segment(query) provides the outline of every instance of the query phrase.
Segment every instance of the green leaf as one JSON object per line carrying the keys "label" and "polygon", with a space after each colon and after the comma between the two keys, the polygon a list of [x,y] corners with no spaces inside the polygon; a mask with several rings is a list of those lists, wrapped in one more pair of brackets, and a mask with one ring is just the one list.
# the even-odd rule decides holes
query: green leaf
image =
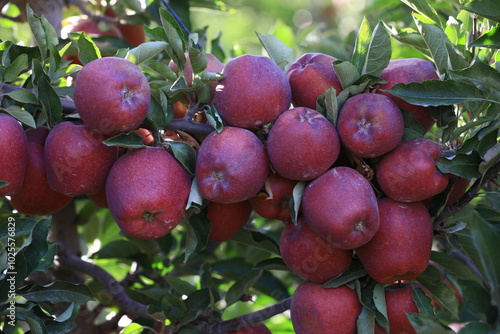
{"label": "green leaf", "polygon": [[10,182],[4,181],[0,181],[0,188],[2,188],[7,186],[11,183]]}
{"label": "green leaf", "polygon": [[196,154],[193,148],[188,144],[184,142],[177,142],[169,142],[169,145],[172,150],[174,156],[181,164],[191,176],[194,175],[195,168],[196,164]]}
{"label": "green leaf", "polygon": [[180,72],[184,70],[186,59],[184,53],[186,46],[186,37],[184,32],[178,23],[169,11],[163,8],[160,8],[159,12],[162,26],[165,32],[166,40],[168,46],[166,50],[169,56],[177,66]]}
{"label": "green leaf", "polygon": [[18,101],[18,102],[30,104],[34,104],[38,103],[38,101],[35,95],[31,91],[24,89],[20,89],[8,93],[4,95],[8,96],[14,100]]}
{"label": "green leaf", "polygon": [[382,23],[379,23],[374,29],[370,43],[367,50],[366,59],[363,69],[360,73],[364,75],[365,74],[376,76],[378,76],[382,73],[383,69],[387,67],[391,58],[391,42],[390,37],[388,33],[384,27]]}
{"label": "green leaf", "polygon": [[185,209],[187,210],[194,207],[198,207],[198,212],[200,207],[201,208],[203,204],[203,198],[199,190],[198,184],[196,180],[196,178],[193,178],[191,186],[190,193],[188,199],[187,204]]}
{"label": "green leaf", "polygon": [[124,259],[130,258],[132,256],[141,253],[140,248],[135,244],[127,240],[117,240],[109,242],[105,245],[98,251],[92,254],[90,258],[95,259],[119,258]]}
{"label": "green leaf", "polygon": [[137,323],[132,323],[130,324],[121,330],[119,334],[139,334],[143,333],[143,329],[144,329],[143,325],[141,325]]}
{"label": "green leaf", "polygon": [[217,132],[218,133],[222,132],[223,128],[223,121],[217,110],[215,106],[210,106],[210,108],[209,109],[205,109],[205,114],[210,125],[212,125]]}
{"label": "green leaf", "polygon": [[458,154],[452,157],[447,158],[445,157],[440,157],[436,163],[439,170],[444,173],[450,173],[454,175],[460,176],[466,179],[470,180],[476,178],[480,176],[478,169],[478,165],[481,163],[482,159],[476,151],[474,151],[470,154]]}
{"label": "green leaf", "polygon": [[187,230],[184,262],[195,256],[201,252],[205,247],[207,243],[211,225],[206,215],[201,214],[197,215],[192,215],[189,219],[187,226]]}
{"label": "green leaf", "polygon": [[220,31],[216,36],[211,42],[211,53],[215,56],[223,63],[225,63],[225,61],[226,57],[221,43],[221,38],[222,34]]}
{"label": "green leaf", "polygon": [[19,121],[33,128],[36,128],[36,123],[32,115],[27,111],[16,105],[11,105],[6,108],[2,109],[15,118]]}
{"label": "green leaf", "polygon": [[303,181],[301,181],[296,184],[293,189],[292,196],[289,203],[290,211],[293,224],[297,224],[298,217],[300,209],[300,205],[302,200],[303,193],[305,189],[307,183]]}
{"label": "green leaf", "polygon": [[3,75],[4,76],[3,81],[6,82],[11,82],[16,80],[20,74],[22,72],[28,69],[29,65],[28,60],[28,55],[24,54],[21,54],[9,65],[5,68]]}
{"label": "green leaf", "polygon": [[122,133],[103,141],[103,144],[110,146],[116,146],[126,148],[144,148],[147,146],[143,144],[142,138],[135,132],[130,132],[128,133]]}
{"label": "green leaf", "polygon": [[500,158],[500,142],[497,142],[494,146],[489,149],[484,155],[483,160],[480,164],[478,169],[481,174],[483,174],[497,162]]}
{"label": "green leaf", "polygon": [[363,307],[361,312],[357,319],[357,333],[374,333],[375,327],[375,316],[373,312],[368,308],[367,307]]}
{"label": "green leaf", "polygon": [[294,53],[293,49],[289,47],[279,40],[276,36],[268,34],[263,34],[257,33],[260,42],[268,54],[271,59],[283,70],[289,65],[293,63],[295,59]]}
{"label": "green leaf", "polygon": [[32,232],[19,249],[18,254],[22,254],[26,261],[26,265],[27,275],[34,271],[40,266],[40,262],[44,259],[46,255],[49,250],[49,244],[47,238],[49,230],[49,226],[51,222],[51,217],[40,220],[34,227]]}
{"label": "green leaf", "polygon": [[203,288],[201,289],[196,291],[189,295],[185,302],[186,305],[188,310],[201,310],[207,308],[211,305],[212,299],[213,294],[210,288]]}
{"label": "green leaf", "polygon": [[33,59],[33,73],[32,78],[34,89],[35,94],[37,98],[41,105],[46,117],[48,123],[51,125],[59,122],[61,118],[62,112],[62,107],[61,102],[58,96],[50,82],[48,75],[43,71],[43,66],[41,62],[37,59]]}
{"label": "green leaf", "polygon": [[421,315],[427,316],[435,318],[434,309],[431,298],[428,297],[425,293],[423,289],[419,287],[414,287],[412,294],[412,297],[416,304],[418,309],[418,313]]}
{"label": "green leaf", "polygon": [[186,310],[186,306],[183,300],[169,293],[165,293],[161,299],[161,308],[167,319],[174,320],[181,318],[184,314]]}
{"label": "green leaf", "polygon": [[434,284],[419,276],[418,281],[423,285],[429,290],[432,295],[434,300],[439,304],[444,311],[454,319],[457,320],[458,318],[458,311],[459,303],[455,295],[455,291],[449,286],[441,280]]}
{"label": "green leaf", "polygon": [[50,48],[58,45],[59,40],[54,28],[45,17],[41,17],[36,16],[28,4],[26,7],[26,13],[29,25],[35,39],[40,50],[43,59],[47,58]]}
{"label": "green leaf", "polygon": [[356,261],[339,275],[331,279],[322,285],[325,288],[336,288],[353,281],[367,275],[367,273],[362,264],[358,261]]}
{"label": "green leaf", "polygon": [[101,53],[99,49],[90,36],[85,33],[81,33],[77,41],[78,55],[79,60],[85,65],[86,64],[101,57]]}
{"label": "green leaf", "polygon": [[196,291],[196,287],[182,279],[174,276],[165,276],[165,279],[168,283],[175,291],[184,295],[189,295],[195,292]]}
{"label": "green leaf", "polygon": [[491,332],[489,327],[487,324],[479,322],[469,322],[458,332],[461,334],[490,334]]}
{"label": "green leaf", "polygon": [[431,261],[435,262],[448,271],[453,274],[463,279],[480,281],[480,279],[474,271],[466,264],[458,260],[454,257],[448,254],[442,252],[432,251],[431,256]]}
{"label": "green leaf", "polygon": [[198,40],[198,34],[190,34],[188,38],[189,45],[188,50],[189,59],[192,67],[193,73],[194,74],[203,72],[206,68],[208,64],[208,60],[206,56],[206,52],[202,49],[197,46]]}
{"label": "green leaf", "polygon": [[351,60],[352,64],[357,68],[358,73],[363,73],[365,66],[366,61],[369,47],[372,37],[372,33],[370,25],[366,17],[364,17],[358,32],[355,43],[353,54]]}
{"label": "green leaf", "polygon": [[500,88],[498,84],[500,80],[500,73],[492,67],[486,64],[479,62],[475,62],[473,65],[465,69],[456,71],[451,71],[449,74],[451,79],[467,84],[476,86],[488,99],[496,101],[500,104]]}
{"label": "green leaf", "polygon": [[490,30],[485,32],[478,38],[472,42],[469,46],[470,47],[483,47],[487,48],[500,49],[500,27],[495,27]]}
{"label": "green leaf", "polygon": [[436,11],[427,1],[423,0],[400,0],[415,11],[422,15],[435,24],[439,26],[441,25],[441,21],[437,12]]}
{"label": "green leaf", "polygon": [[262,274],[262,270],[251,270],[250,272],[243,276],[239,279],[230,287],[226,293],[225,299],[228,306],[233,304],[237,302],[256,282]]}
{"label": "green leaf", "polygon": [[276,255],[280,255],[279,252],[279,247],[277,243],[273,239],[266,235],[262,233],[256,231],[252,231],[245,229],[240,230],[232,239],[233,241],[245,244],[268,252]]}
{"label": "green leaf", "polygon": [[342,85],[343,89],[345,89],[355,83],[361,76],[354,65],[352,63],[345,61],[339,60],[332,63],[338,78]]}
{"label": "green leaf", "polygon": [[92,294],[88,287],[83,284],[75,284],[63,281],[56,281],[46,285],[41,285],[35,284],[24,290],[20,290],[19,293],[21,296],[29,301],[38,302],[49,302],[53,304],[70,301],[79,305],[94,299]]}
{"label": "green leaf", "polygon": [[264,270],[276,270],[287,271],[289,270],[282,258],[271,258],[263,260],[254,266],[253,269]]}
{"label": "green leaf", "polygon": [[427,316],[423,316],[415,313],[407,313],[407,315],[414,328],[417,333],[421,333],[444,334],[454,334],[455,332],[439,323],[433,318]]}
{"label": "green leaf", "polygon": [[153,41],[151,42],[147,42],[140,45],[130,50],[127,54],[125,58],[126,59],[138,65],[143,63],[153,58],[159,54],[163,51],[168,47],[168,43],[161,41]]}
{"label": "green leaf", "polygon": [[496,22],[500,22],[500,7],[496,0],[482,0],[478,1],[470,1],[463,9],[489,19]]}

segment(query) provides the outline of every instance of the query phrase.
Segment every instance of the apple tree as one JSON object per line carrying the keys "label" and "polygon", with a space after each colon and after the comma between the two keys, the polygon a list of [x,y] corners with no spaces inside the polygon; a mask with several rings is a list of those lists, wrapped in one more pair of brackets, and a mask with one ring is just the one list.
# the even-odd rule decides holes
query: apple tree
{"label": "apple tree", "polygon": [[[2,333],[438,333],[486,334],[500,332],[500,178],[500,6],[493,0],[434,0],[367,1],[367,10],[352,31],[340,33],[340,26],[329,24],[291,27],[293,8],[303,15],[305,8],[255,1],[240,9],[229,1],[55,1],[2,1],[0,55],[0,327]],[[257,31],[250,40],[230,40],[236,47],[228,49],[224,31],[214,37],[209,29],[215,13],[233,14],[247,10],[267,12],[280,17],[269,31]],[[341,22],[324,7],[323,20]],[[304,16],[296,15],[293,20],[300,23]]]}

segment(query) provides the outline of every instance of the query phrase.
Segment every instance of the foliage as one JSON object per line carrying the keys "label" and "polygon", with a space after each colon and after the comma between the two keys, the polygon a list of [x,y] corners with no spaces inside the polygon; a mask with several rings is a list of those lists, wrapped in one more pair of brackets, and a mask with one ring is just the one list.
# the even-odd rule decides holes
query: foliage
{"label": "foliage", "polygon": [[[93,321],[95,325],[105,327],[107,318],[117,320],[126,314],[131,320],[122,333],[168,329],[180,333],[212,332],[221,321],[252,312],[276,303],[278,310],[267,314],[266,319],[284,311],[299,279],[290,273],[280,258],[278,240],[284,224],[254,215],[251,223],[231,240],[220,244],[208,241],[209,227],[203,201],[193,182],[188,214],[184,222],[170,234],[157,240],[137,240],[121,233],[108,210],[99,208],[84,195],[73,200],[74,217],[58,212],[53,217],[29,217],[14,213],[5,197],[0,205],[0,297],[0,314],[4,319],[2,330],[6,333],[18,333],[29,328],[32,333],[61,333],[71,331],[75,320],[86,312],[100,313]],[[389,4],[398,9],[391,18],[383,11],[384,22],[375,20],[381,1],[374,1],[357,29],[336,46],[331,40],[325,40],[321,48],[345,52],[333,65],[343,85],[343,92],[327,91],[318,101],[318,107],[334,124],[339,110],[349,96],[359,94],[383,81],[379,76],[391,58],[417,55],[433,61],[441,80],[396,85],[389,92],[413,104],[436,107],[434,115],[438,123],[426,134],[408,114],[405,120],[405,138],[427,137],[449,148],[450,155],[440,158],[438,166],[441,171],[473,181],[468,193],[450,206],[445,205],[449,190],[433,199],[431,206],[436,238],[430,265],[417,281],[432,294],[437,309],[419,288],[414,296],[421,314],[411,314],[410,319],[418,333],[451,333],[456,324],[466,324],[459,333],[493,333],[500,330],[500,261],[496,251],[500,242],[498,177],[500,156],[499,142],[500,102],[500,8],[491,0],[433,2],[421,0],[404,0]],[[207,63],[205,52],[209,49],[222,60],[234,55],[221,47],[221,35],[210,40],[206,30],[189,33],[159,1],[148,1],[148,7],[129,20],[152,20],[145,29],[149,41],[136,47],[123,47],[111,37],[116,55],[138,64],[147,76],[152,90],[152,103],[144,127],[156,131],[166,129],[193,129],[201,135],[224,126],[216,109],[207,106],[207,84],[223,77],[215,73],[202,73]],[[27,8],[27,20],[37,46],[25,46],[7,39],[0,43],[1,110],[15,117],[27,128],[45,124],[51,127],[66,119],[78,117],[71,103],[73,76],[81,67],[63,59],[66,52],[76,49],[83,65],[102,56],[95,39],[86,34],[73,34],[69,40],[61,40],[48,21]],[[382,285],[371,279],[356,261],[351,267],[324,285],[329,288],[348,283],[358,290],[364,308],[357,326],[371,333],[376,319],[382,325],[387,324]],[[307,34],[325,34],[327,30],[292,31],[305,35],[292,44],[277,37],[290,27],[282,22],[273,34],[259,33],[254,38],[283,70],[313,44],[305,42]],[[80,258],[68,255],[65,240],[48,238],[50,224],[57,225],[66,224],[77,233],[83,257],[95,265],[89,268]],[[189,30],[194,26],[190,19],[190,7],[232,11],[223,1],[171,1]],[[188,114],[205,113],[212,126],[173,121],[173,104],[182,99],[192,101]],[[195,151],[186,142],[170,143],[174,156],[193,174]],[[141,139],[132,132],[111,138],[104,143],[128,149],[144,146]],[[289,319],[281,314],[265,322],[275,333],[293,333]],[[186,62],[187,51],[195,73],[193,86],[189,87],[182,73]],[[304,185],[299,183],[290,204],[296,215]],[[122,291],[109,291],[110,281],[121,282]],[[69,275],[65,267],[88,276]],[[174,73],[169,65],[172,60],[181,74]],[[412,21],[401,16],[410,10]],[[131,9],[137,1],[126,1]],[[458,303],[454,288],[463,300]],[[125,294],[125,304],[118,301]]]}

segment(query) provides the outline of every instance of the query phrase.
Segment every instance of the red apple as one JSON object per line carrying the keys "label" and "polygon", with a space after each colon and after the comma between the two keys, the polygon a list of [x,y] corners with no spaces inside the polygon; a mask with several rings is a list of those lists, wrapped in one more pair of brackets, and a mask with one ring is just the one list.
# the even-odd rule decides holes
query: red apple
{"label": "red apple", "polygon": [[[413,293],[413,289],[411,285],[407,284],[395,284],[385,288],[385,295],[388,320],[390,329],[390,333],[397,334],[401,333],[412,334],[417,334],[408,318],[406,313],[418,313],[419,311],[412,295]],[[386,333],[385,329],[377,323],[375,329],[375,334],[381,334]]]}
{"label": "red apple", "polygon": [[21,213],[31,215],[50,215],[58,211],[68,204],[73,198],[63,194],[52,189],[47,182],[46,169],[44,161],[44,144],[49,133],[49,129],[45,127],[39,127],[35,129],[29,129],[26,133],[28,148],[27,170],[21,190],[15,194],[11,196],[11,204],[15,209]]}
{"label": "red apple", "polygon": [[[405,59],[395,59],[390,61],[388,66],[383,71],[380,76],[388,82],[379,85],[379,89],[384,90],[388,90],[396,84],[401,83],[421,82],[433,79],[439,79],[432,63],[426,60],[417,58],[407,58]],[[433,125],[435,121],[431,114],[431,108],[409,104],[409,103],[389,93],[378,90],[377,93],[383,94],[388,96],[401,108],[411,112],[426,131],[428,131]]]}
{"label": "red apple", "polygon": [[365,93],[356,95],[348,99],[342,107],[337,120],[337,130],[342,143],[349,151],[358,156],[364,158],[373,158],[384,154],[394,149],[401,139],[404,131],[404,124],[403,117],[399,108],[391,99],[384,95],[369,93]]}
{"label": "red apple", "polygon": [[287,78],[278,66],[269,57],[249,55],[242,55],[228,61],[223,70],[224,78],[218,82],[214,98],[214,102],[222,119],[229,125],[246,128],[257,127],[274,121],[279,115],[290,107],[291,99],[291,90]]}
{"label": "red apple", "polygon": [[27,167],[28,155],[27,138],[22,126],[12,116],[5,114],[0,114],[0,181],[10,182],[7,186],[0,188],[0,196],[11,195],[16,193],[21,190]]}
{"label": "red apple", "polygon": [[420,138],[402,142],[380,160],[376,172],[376,176],[381,189],[389,197],[397,201],[404,202],[413,202],[420,201],[433,196],[443,191],[447,186],[448,182],[448,178],[436,168],[436,162],[440,155],[440,151],[437,143],[427,139]]}
{"label": "red apple", "polygon": [[252,212],[252,208],[249,201],[247,200],[242,202],[232,203],[225,203],[209,202],[207,209],[207,218],[210,220],[211,228],[209,236],[209,240],[218,241],[226,241],[230,239],[240,231],[248,221]]}
{"label": "red apple", "polygon": [[345,285],[335,288],[324,288],[319,284],[307,281],[303,281],[298,287],[292,297],[290,312],[291,319],[294,329],[297,334],[316,334],[320,333],[337,334],[353,334],[357,333],[357,319],[362,309],[356,291]]}
{"label": "red apple", "polygon": [[108,204],[106,194],[106,187],[104,186],[97,192],[93,194],[89,194],[88,196],[91,201],[96,205],[102,208],[108,208]]}
{"label": "red apple", "polygon": [[112,147],[104,145],[102,141],[106,139],[103,135],[93,131],[85,125],[79,124],[72,122],[63,122],[56,125],[49,134],[46,140],[44,150],[44,160],[46,168],[47,180],[50,186],[56,191],[70,196],[74,196],[82,194],[93,194],[100,190],[105,184],[108,173],[118,156],[118,147]]}
{"label": "red apple", "polygon": [[272,172],[266,181],[265,186],[265,190],[267,194],[259,194],[249,199],[254,211],[262,217],[270,219],[275,219],[285,221],[291,221],[289,202],[293,195],[293,190],[298,181],[284,178],[276,173]]}
{"label": "red apple", "polygon": [[332,166],[339,154],[340,148],[340,141],[334,126],[321,114],[314,110],[303,107],[298,107],[286,111],[280,115],[271,128],[267,141],[267,150],[271,164],[277,173],[286,178],[296,180],[311,180],[319,176]]}
{"label": "red apple", "polygon": [[138,129],[133,131],[138,134],[141,138],[144,145],[152,145],[154,142],[154,138],[152,133],[150,130],[143,128]]}
{"label": "red apple", "polygon": [[255,323],[241,328],[235,331],[228,332],[227,334],[272,334],[272,333],[265,324],[261,323]]}
{"label": "red apple", "polygon": [[304,191],[302,201],[302,210],[305,221],[319,235],[336,246],[343,249],[354,249],[368,242],[377,232],[379,225],[379,213],[375,194],[369,182],[357,171],[348,167],[335,167],[308,184]]}
{"label": "red apple", "polygon": [[185,209],[190,191],[191,184],[190,177],[181,165],[171,154],[160,148],[148,147],[147,148],[130,151],[118,159],[109,173],[106,185],[107,200],[111,214],[123,232],[133,237],[141,239],[154,239],[163,237],[178,225],[185,213]]}
{"label": "red apple", "polygon": [[368,243],[356,249],[356,253],[369,275],[375,280],[382,283],[390,284],[400,280],[413,280],[426,269],[430,259],[433,236],[433,230],[431,218],[424,204],[420,202],[408,203],[397,202],[388,198],[382,198],[378,202],[380,217],[380,225],[378,231]]}
{"label": "red apple", "polygon": [[256,195],[264,185],[269,171],[267,154],[263,145],[255,134],[245,129],[225,126],[221,133],[214,131],[204,139],[200,147],[196,163],[196,177],[201,195],[211,201],[222,203],[232,203],[244,201]]}
{"label": "red apple", "polygon": [[297,225],[290,223],[287,224],[281,235],[280,242],[280,253],[285,263],[291,271],[298,276],[309,281],[321,284],[338,275],[351,265],[353,253],[352,250],[346,250],[338,248],[325,240],[317,234],[306,224],[299,218]]}
{"label": "red apple", "polygon": [[312,109],[316,109],[316,102],[318,97],[331,87],[335,88],[337,96],[342,90],[342,86],[333,67],[333,62],[338,59],[322,53],[306,53],[299,58],[293,63],[289,67],[286,72],[292,91],[292,99],[294,107],[307,107]]}
{"label": "red apple", "polygon": [[105,57],[90,62],[84,66],[77,76],[74,87],[74,100],[76,108],[84,123],[91,129],[108,136],[113,136],[120,133],[132,131],[139,127],[146,117],[150,103],[150,88],[147,79],[138,66],[127,60],[115,57]]}

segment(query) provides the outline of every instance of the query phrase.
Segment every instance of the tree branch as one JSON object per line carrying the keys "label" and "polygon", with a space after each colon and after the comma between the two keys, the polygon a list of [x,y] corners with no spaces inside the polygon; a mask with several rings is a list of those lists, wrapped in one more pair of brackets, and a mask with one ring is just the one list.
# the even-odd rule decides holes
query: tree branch
{"label": "tree branch", "polygon": [[497,161],[481,178],[477,179],[467,192],[462,196],[452,203],[446,206],[440,214],[433,222],[434,231],[439,234],[446,234],[446,229],[441,226],[444,220],[452,216],[472,201],[472,199],[478,196],[479,192],[485,185],[488,182],[492,179],[498,176],[500,172],[500,161]]}
{"label": "tree branch", "polygon": [[119,282],[115,280],[112,276],[103,269],[91,263],[84,261],[79,257],[70,252],[69,250],[60,243],[58,243],[58,260],[61,265],[66,268],[84,273],[94,278],[111,296],[116,305],[124,312],[146,318],[150,318],[147,312],[147,306],[130,298],[126,293],[124,289]]}

